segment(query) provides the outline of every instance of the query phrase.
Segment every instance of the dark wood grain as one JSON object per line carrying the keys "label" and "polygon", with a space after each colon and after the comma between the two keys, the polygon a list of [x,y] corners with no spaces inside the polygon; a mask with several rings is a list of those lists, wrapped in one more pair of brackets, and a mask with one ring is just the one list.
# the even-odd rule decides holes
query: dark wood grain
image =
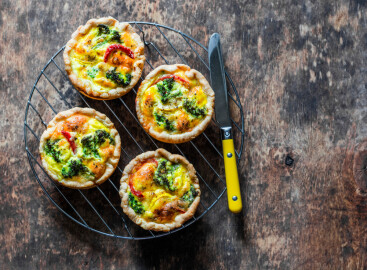
{"label": "dark wood grain", "polygon": [[[15,1],[1,0],[0,5],[0,100],[0,174],[1,178],[0,201],[0,265],[5,269],[122,269],[341,269],[367,269],[367,210],[366,181],[367,95],[367,6],[364,0],[324,1],[224,1],[199,1],[194,3],[167,1],[146,2],[122,1],[79,2],[67,1]],[[85,230],[60,213],[46,197],[31,172],[24,150],[23,137],[24,110],[29,92],[40,70],[53,53],[67,41],[76,27],[91,18],[110,15],[120,20],[152,21],[180,29],[207,45],[211,32],[221,33],[226,67],[237,86],[245,112],[246,139],[244,156],[240,163],[241,187],[245,208],[239,216],[229,213],[225,197],[199,222],[171,236],[152,241],[127,241],[113,239]],[[284,165],[287,155],[295,161],[291,166]]]}

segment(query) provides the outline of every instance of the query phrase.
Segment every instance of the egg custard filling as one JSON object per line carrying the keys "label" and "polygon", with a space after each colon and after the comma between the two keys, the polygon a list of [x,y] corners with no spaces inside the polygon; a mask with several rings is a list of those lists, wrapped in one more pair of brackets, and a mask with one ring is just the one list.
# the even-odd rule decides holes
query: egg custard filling
{"label": "egg custard filling", "polygon": [[[85,94],[91,97],[106,99],[115,98],[124,94],[134,86],[139,79],[144,62],[144,47],[138,35],[134,32],[129,24],[121,24],[111,18],[95,20],[90,20],[83,31],[78,29],[76,37],[67,43],[64,55],[66,69],[73,84]],[[121,91],[111,91],[120,88]]]}
{"label": "egg custard filling", "polygon": [[[132,70],[134,59],[134,54],[132,50],[136,44],[129,33],[121,33],[114,27],[100,24],[95,27],[91,28],[89,32],[83,37],[79,41],[75,49],[71,51],[70,55],[71,59],[71,66],[80,78],[92,82],[92,88],[105,91],[121,86],[126,86],[130,84],[132,77]],[[110,48],[114,48],[112,51]]]}
{"label": "egg custard filling", "polygon": [[[43,164],[50,176],[56,181],[70,187],[81,188],[95,185],[99,181],[109,173],[114,170],[115,159],[120,153],[120,149],[116,149],[120,144],[120,138],[112,123],[108,120],[84,113],[76,111],[75,113],[68,113],[61,121],[57,121],[58,115],[49,125],[41,139],[40,153]],[[93,112],[93,109],[80,109],[89,112]]]}
{"label": "egg custard filling", "polygon": [[[198,203],[200,191],[196,176],[189,170],[193,170],[192,165],[186,164],[178,159],[171,160],[167,157],[160,155],[151,156],[137,161],[130,167],[128,166],[131,170],[122,182],[123,184],[120,190],[120,194],[122,193],[125,198],[125,205],[123,199],[123,205],[124,211],[129,208],[131,213],[136,216],[133,220],[141,219],[137,224],[141,225],[141,221],[143,221],[148,224],[171,224],[177,221],[177,217],[181,215],[193,215],[193,211],[191,207],[196,198],[195,208]],[[164,150],[160,149],[159,151],[169,153]]]}
{"label": "egg custard filling", "polygon": [[[149,131],[152,136],[163,141],[170,142],[175,137],[179,139],[179,135],[191,133],[196,133],[187,137],[190,139],[202,131],[210,120],[212,115],[214,99],[214,94],[209,85],[201,74],[199,76],[197,71],[192,70],[188,67],[183,65],[176,65],[172,72],[169,68],[163,68],[153,76],[146,78],[140,87],[137,96],[137,111],[141,122],[144,129]],[[204,122],[204,127],[200,126]],[[158,135],[163,133],[163,137]],[[183,140],[188,141],[185,137]]]}

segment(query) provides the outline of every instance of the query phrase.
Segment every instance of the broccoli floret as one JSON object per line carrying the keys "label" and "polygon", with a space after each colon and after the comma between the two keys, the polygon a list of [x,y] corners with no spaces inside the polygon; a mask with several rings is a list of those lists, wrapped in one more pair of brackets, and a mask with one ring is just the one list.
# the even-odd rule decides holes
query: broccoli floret
{"label": "broccoli floret", "polygon": [[107,25],[101,24],[99,25],[98,26],[98,36],[104,34],[109,34],[110,32],[109,27]]}
{"label": "broccoli floret", "polygon": [[87,69],[87,75],[93,79],[94,79],[96,75],[99,71],[100,70],[96,67],[94,67],[90,69]]}
{"label": "broccoli floret", "polygon": [[183,103],[183,107],[187,112],[196,117],[206,116],[207,112],[206,108],[199,108],[196,104],[194,100],[191,100],[185,99]]}
{"label": "broccoli floret", "polygon": [[171,191],[175,191],[177,188],[174,186],[173,181],[173,172],[176,170],[177,166],[176,164],[173,164],[165,159],[161,158],[159,162],[157,169],[153,177],[154,182],[159,185]]}
{"label": "broccoli floret", "polygon": [[66,165],[63,166],[61,172],[62,176],[66,178],[71,178],[75,176],[85,174],[83,175],[90,176],[94,176],[94,174],[83,164],[81,159],[79,158],[73,158],[69,160]]}
{"label": "broccoli floret", "polygon": [[116,145],[114,140],[109,133],[104,130],[96,130],[94,134],[92,135],[88,135],[82,138],[81,142],[83,150],[83,156],[87,158],[92,158],[92,157],[96,158],[100,158],[99,151],[98,153],[98,148],[107,140],[105,139],[109,139],[109,143],[112,145]]}
{"label": "broccoli floret", "polygon": [[83,150],[83,156],[87,158],[93,158],[91,157],[100,158],[100,156],[98,152],[98,148],[95,143],[94,136],[92,135],[88,135],[84,137],[83,137],[81,141],[82,146]]}
{"label": "broccoli floret", "polygon": [[[97,36],[99,36],[104,35],[101,37],[105,39],[94,46],[93,45],[92,49],[96,49],[100,47],[109,42],[114,42],[121,43],[121,36],[119,32],[115,30],[113,30],[111,31],[108,26],[102,24],[98,25],[98,32]],[[100,39],[101,38],[97,39],[100,40]]]}
{"label": "broccoli floret", "polygon": [[160,125],[164,124],[166,119],[163,115],[159,115],[158,113],[154,113],[155,118],[157,123]]}
{"label": "broccoli floret", "polygon": [[115,41],[119,43],[121,43],[121,37],[118,31],[114,30],[113,30],[109,39],[109,41]]}
{"label": "broccoli floret", "polygon": [[173,123],[166,118],[165,116],[161,115],[157,114],[159,113],[154,113],[155,118],[157,123],[162,126],[163,125],[166,130],[170,131],[174,131],[175,129]]}
{"label": "broccoli floret", "polygon": [[47,140],[45,145],[44,146],[44,151],[46,154],[47,155],[51,156],[55,161],[59,163],[60,162],[60,158],[61,152],[62,151],[58,150],[58,144],[57,144],[59,140]]}
{"label": "broccoli floret", "polygon": [[95,137],[96,144],[101,145],[107,140],[105,139],[109,139],[111,145],[115,145],[115,141],[114,140],[109,133],[104,130],[96,130],[94,135]]}
{"label": "broccoli floret", "polygon": [[194,186],[192,185],[190,185],[190,189],[186,192],[185,193],[181,199],[189,203],[190,206],[192,202],[193,202],[195,198],[198,194]]}
{"label": "broccoli floret", "polygon": [[141,202],[137,199],[136,198],[131,192],[129,192],[128,199],[129,206],[133,209],[135,213],[140,214],[144,213],[145,210],[144,207]]}
{"label": "broccoli floret", "polygon": [[116,72],[116,68],[115,68],[108,70],[106,73],[106,78],[111,80],[116,83],[116,84],[121,86],[121,85],[125,87],[129,85],[131,81],[132,77],[132,75],[130,74],[122,74],[118,72]]}
{"label": "broccoli floret", "polygon": [[182,94],[180,91],[178,91],[173,95],[171,95],[171,93],[174,83],[174,78],[168,78],[162,81],[157,84],[158,92],[160,93],[162,102],[165,103],[171,98],[178,96]]}

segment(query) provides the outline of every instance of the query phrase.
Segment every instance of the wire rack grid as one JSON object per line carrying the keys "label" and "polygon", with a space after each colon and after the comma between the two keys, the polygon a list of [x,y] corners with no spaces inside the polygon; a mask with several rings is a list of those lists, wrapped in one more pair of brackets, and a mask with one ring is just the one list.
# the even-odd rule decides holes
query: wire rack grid
{"label": "wire rack grid", "polygon": [[[219,130],[218,123],[214,119],[205,132],[196,139],[187,143],[178,145],[169,145],[160,143],[149,136],[141,126],[134,112],[134,96],[130,94],[113,101],[96,101],[88,98],[79,93],[71,84],[63,68],[62,54],[64,46],[54,54],[41,71],[35,82],[28,99],[25,112],[24,130],[25,148],[30,166],[39,184],[50,201],[64,214],[78,224],[92,231],[108,236],[118,238],[139,240],[156,238],[168,235],[178,231],[192,224],[203,216],[215,205],[225,192],[226,188],[223,173],[223,156],[221,152]],[[176,152],[191,160],[197,160],[195,164],[202,192],[200,205],[194,217],[179,228],[169,232],[161,232],[145,231],[131,222],[124,214],[121,209],[118,188],[123,168],[135,155],[158,147],[163,147],[172,152]],[[71,108],[77,106],[92,107],[106,114],[115,123],[123,142],[121,146],[122,157],[115,173],[106,183],[89,190],[72,190],[56,184],[47,174],[41,164],[38,149],[40,136],[47,126],[47,122],[51,120],[59,111]],[[146,67],[150,71],[160,64],[184,63],[201,71],[205,75],[210,71],[206,60],[207,48],[192,37],[173,28],[151,22],[129,22],[141,34],[146,48]],[[237,148],[236,149],[237,160],[240,161],[243,150],[244,140],[244,116],[238,93],[232,80],[226,71],[226,77],[229,83],[228,97],[232,104],[232,114],[238,117],[232,120]],[[136,94],[137,86],[131,91]],[[147,35],[153,41],[147,41]],[[143,75],[140,80],[144,79]]]}

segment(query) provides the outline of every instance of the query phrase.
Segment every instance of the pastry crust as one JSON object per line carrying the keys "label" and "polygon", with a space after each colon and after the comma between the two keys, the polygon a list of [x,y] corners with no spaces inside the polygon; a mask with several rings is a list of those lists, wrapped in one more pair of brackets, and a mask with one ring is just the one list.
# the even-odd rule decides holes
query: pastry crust
{"label": "pastry crust", "polygon": [[[67,43],[64,50],[63,56],[65,64],[65,68],[70,80],[76,89],[83,94],[91,98],[102,100],[108,100],[117,98],[122,96],[129,92],[137,83],[139,80],[143,70],[145,60],[144,51],[144,44],[141,40],[139,35],[135,33],[130,24],[119,22],[115,19],[111,17],[105,17],[107,18],[91,19],[83,26],[79,26],[77,30],[72,34],[72,38]],[[102,90],[96,90],[91,87],[93,82],[81,79],[76,72],[73,71],[71,65],[71,59],[70,54],[72,50],[78,43],[79,38],[88,33],[91,28],[101,24],[104,24],[109,26],[113,26],[122,31],[129,33],[137,44],[137,45],[133,50],[135,58],[131,75],[132,77],[130,84],[125,87],[118,87],[108,91]]]}
{"label": "pastry crust", "polygon": [[[176,154],[172,154],[167,151],[163,149],[158,149],[155,151],[151,151],[143,153],[139,155],[131,161],[125,168],[122,177],[120,181],[120,196],[122,200],[121,205],[125,214],[128,215],[131,220],[138,225],[147,230],[162,231],[169,231],[179,227],[188,220],[193,217],[200,201],[200,188],[198,179],[196,175],[196,172],[192,164],[189,163],[186,158]],[[133,209],[129,206],[128,199],[128,185],[129,177],[135,167],[142,162],[147,160],[151,158],[159,158],[163,157],[170,161],[174,163],[178,163],[182,164],[187,168],[190,178],[197,193],[197,195],[194,200],[185,213],[177,215],[174,220],[168,223],[163,223],[149,222],[144,219],[135,213]]]}
{"label": "pastry crust", "polygon": [[[183,143],[192,140],[203,132],[209,124],[211,120],[214,110],[214,106],[215,96],[214,92],[208,82],[202,74],[198,71],[189,67],[189,66],[181,64],[176,64],[174,65],[164,65],[160,66],[152,71],[145,79],[141,84],[137,93],[136,102],[136,110],[138,118],[143,127],[151,136],[160,141],[168,143]],[[171,134],[166,131],[160,132],[156,131],[153,126],[147,127],[143,124],[145,119],[144,115],[140,107],[140,100],[143,96],[144,93],[143,90],[146,84],[152,84],[151,80],[158,76],[160,72],[165,72],[169,74],[173,74],[178,71],[183,71],[187,78],[192,79],[196,79],[202,87],[203,90],[206,95],[207,99],[207,114],[201,121],[198,125],[197,125],[190,131],[179,134]]]}
{"label": "pastry crust", "polygon": [[[118,164],[120,156],[121,150],[121,142],[119,134],[114,125],[107,116],[93,109],[89,108],[79,108],[77,107],[72,109],[58,113],[48,124],[47,128],[41,136],[39,149],[43,167],[49,176],[57,183],[70,188],[77,189],[88,189],[96,186],[101,184],[107,180],[112,174],[116,168]],[[80,182],[65,179],[59,180],[57,175],[55,174],[49,169],[49,165],[46,161],[42,156],[44,152],[44,146],[47,140],[51,138],[52,135],[57,127],[57,124],[63,122],[68,118],[76,114],[80,115],[79,114],[87,116],[98,120],[110,130],[110,134],[114,137],[115,142],[115,146],[112,155],[107,159],[105,163],[106,167],[103,175],[93,181],[89,180],[83,183],[78,183]]]}

